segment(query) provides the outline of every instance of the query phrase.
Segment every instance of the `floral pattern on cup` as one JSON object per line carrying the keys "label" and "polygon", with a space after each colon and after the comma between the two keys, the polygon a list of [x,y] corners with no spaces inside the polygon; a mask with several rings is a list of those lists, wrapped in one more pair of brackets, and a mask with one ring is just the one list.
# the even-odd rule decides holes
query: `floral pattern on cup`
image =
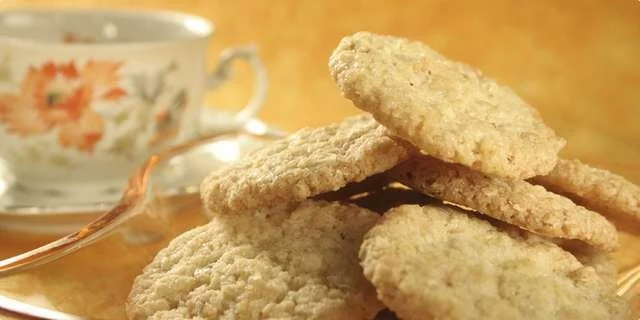
{"label": "floral pattern on cup", "polygon": [[80,67],[73,61],[65,63],[46,62],[42,65],[30,67],[20,84],[18,92],[0,93],[0,120],[7,127],[8,131],[21,136],[40,135],[47,133],[58,127],[58,140],[60,145],[66,148],[74,148],[87,152],[92,152],[96,143],[102,139],[104,134],[104,119],[91,108],[92,104],[95,100],[107,100],[116,101],[127,95],[127,91],[118,86],[120,63],[108,61],[96,61],[90,60]]}
{"label": "floral pattern on cup", "polygon": [[[90,59],[81,64],[73,60],[64,62],[46,61],[40,65],[30,66],[22,79],[15,81],[4,66],[8,65],[8,55],[3,64],[0,60],[0,83],[5,90],[0,90],[0,127],[11,134],[23,137],[33,137],[55,135],[61,151],[73,149],[88,155],[94,152],[98,144],[102,142],[102,150],[115,155],[133,157],[136,148],[145,145],[153,147],[162,146],[176,137],[181,117],[188,102],[186,89],[172,87],[169,75],[179,68],[174,61],[160,70],[148,72],[123,73],[124,66],[122,62]],[[57,161],[64,164],[70,161]]]}
{"label": "floral pattern on cup", "polygon": [[178,70],[179,66],[174,61],[162,69],[149,73],[138,73],[132,74],[128,77],[131,87],[130,107],[112,117],[113,124],[120,128],[107,152],[111,153],[131,157],[134,150],[142,144],[152,148],[164,146],[174,140],[178,134],[184,113],[189,101],[186,88],[180,88],[174,87],[170,79],[171,74]]}

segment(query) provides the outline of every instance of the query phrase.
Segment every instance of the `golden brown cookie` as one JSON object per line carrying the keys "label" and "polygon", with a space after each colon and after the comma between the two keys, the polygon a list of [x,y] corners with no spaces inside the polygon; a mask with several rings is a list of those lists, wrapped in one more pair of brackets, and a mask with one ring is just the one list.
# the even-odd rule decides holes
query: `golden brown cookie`
{"label": "golden brown cookie", "polygon": [[459,163],[491,175],[512,178],[526,178],[547,173],[553,168],[557,160],[557,154],[566,142],[545,125],[537,111],[506,86],[501,85],[467,65],[449,60],[422,43],[412,42],[407,39],[364,32],[343,38],[331,56],[329,66],[333,77],[345,96],[358,107],[373,114],[376,119],[395,134],[412,142],[426,153],[448,162]]}
{"label": "golden brown cookie", "polygon": [[461,209],[439,205],[407,205],[392,209],[366,235],[360,250],[360,257],[365,275],[375,286],[380,299],[403,320],[425,319],[628,319],[629,307],[603,280],[592,267],[584,265],[571,254],[550,241],[546,241],[523,230],[519,233],[507,232]]}
{"label": "golden brown cookie", "polygon": [[371,319],[384,306],[376,299],[375,290],[364,277],[358,261],[358,250],[365,232],[371,228],[379,218],[377,214],[356,206],[308,200],[291,210],[247,212],[242,214],[214,216],[210,223],[187,232],[173,240],[168,247],[160,251],[151,263],[135,281],[127,303],[127,314],[130,319],[305,319]]}
{"label": "golden brown cookie", "polygon": [[532,182],[559,193],[565,194],[587,207],[603,214],[618,218],[629,218],[640,223],[640,187],[634,184],[623,177],[606,170],[595,168],[585,164],[576,159],[572,160],[560,159],[555,168],[546,175],[533,178]]}
{"label": "golden brown cookie", "polygon": [[206,208],[214,214],[222,214],[242,212],[294,203],[319,194],[336,190],[352,182],[360,181],[370,176],[388,169],[409,157],[408,144],[390,136],[387,129],[381,126],[368,115],[360,115],[345,119],[341,122],[318,128],[301,130],[279,141],[270,144],[238,162],[214,172],[202,181],[201,188],[201,195]]}
{"label": "golden brown cookie", "polygon": [[390,176],[405,184],[423,192],[430,196],[470,208],[497,219],[546,236],[581,240],[597,248],[609,251],[619,246],[618,234],[613,224],[597,213],[575,204],[565,197],[547,191],[542,187],[533,185],[525,181],[491,177],[461,165],[446,163],[429,156],[417,155],[389,171]]}
{"label": "golden brown cookie", "polygon": [[575,256],[583,265],[592,267],[596,272],[604,281],[605,285],[608,284],[611,290],[615,290],[616,286],[617,274],[618,271],[615,263],[611,256],[607,253],[596,250],[577,241],[560,239],[550,239],[555,243]]}
{"label": "golden brown cookie", "polygon": [[385,213],[391,208],[406,204],[419,204],[423,205],[434,201],[439,202],[439,200],[430,197],[420,192],[408,188],[404,186],[400,187],[392,185],[376,190],[348,199],[349,202],[381,214]]}
{"label": "golden brown cookie", "polygon": [[347,201],[353,198],[361,197],[361,196],[384,189],[392,182],[388,176],[384,172],[370,176],[359,182],[352,182],[337,190],[323,193],[313,197],[313,199],[332,201]]}

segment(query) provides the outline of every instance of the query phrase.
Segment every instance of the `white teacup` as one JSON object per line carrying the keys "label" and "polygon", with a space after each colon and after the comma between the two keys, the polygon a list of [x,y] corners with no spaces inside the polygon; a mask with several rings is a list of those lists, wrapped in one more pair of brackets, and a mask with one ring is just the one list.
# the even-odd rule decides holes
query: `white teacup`
{"label": "white teacup", "polygon": [[[129,174],[141,161],[157,150],[193,139],[204,131],[226,130],[243,124],[254,116],[261,107],[266,93],[266,73],[253,47],[236,48],[223,52],[220,63],[214,73],[206,72],[206,60],[208,41],[213,32],[213,25],[205,19],[180,13],[148,11],[60,10],[22,10],[0,12],[0,157],[8,163],[18,182],[27,189],[60,191],[91,188],[108,189],[121,187]],[[235,115],[214,121],[216,128],[201,128],[203,96],[207,90],[214,89],[227,79],[231,62],[237,58],[245,59],[255,68],[256,80],[255,93],[246,107]]]}

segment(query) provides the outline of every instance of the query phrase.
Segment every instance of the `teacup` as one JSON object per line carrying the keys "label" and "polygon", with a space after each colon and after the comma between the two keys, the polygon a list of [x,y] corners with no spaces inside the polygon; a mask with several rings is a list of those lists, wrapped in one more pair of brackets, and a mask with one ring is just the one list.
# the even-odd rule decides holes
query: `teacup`
{"label": "teacup", "polygon": [[[213,24],[202,18],[175,12],[82,10],[22,10],[0,12],[0,155],[8,164],[18,183],[25,189],[58,191],[120,188],[130,173],[141,161],[160,149],[191,140],[204,132],[231,129],[242,125],[253,117],[261,108],[266,92],[266,73],[253,47],[242,47],[224,51],[219,64],[213,72],[206,72],[206,61],[208,41],[213,32]],[[253,66],[256,75],[255,92],[248,105],[237,114],[207,122],[216,124],[213,128],[202,126],[203,100],[206,91],[216,88],[228,78],[232,60],[245,59]]]}

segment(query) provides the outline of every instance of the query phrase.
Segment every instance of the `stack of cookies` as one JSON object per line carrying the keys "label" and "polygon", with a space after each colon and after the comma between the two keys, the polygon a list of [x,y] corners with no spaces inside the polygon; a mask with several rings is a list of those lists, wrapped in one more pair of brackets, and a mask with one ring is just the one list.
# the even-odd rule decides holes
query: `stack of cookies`
{"label": "stack of cookies", "polygon": [[212,218],[210,223],[187,232],[170,242],[135,281],[126,308],[130,319],[372,319],[393,313],[400,319],[627,319],[632,315],[626,302],[615,294],[615,267],[607,254],[618,246],[618,232],[604,215],[640,220],[640,188],[612,173],[558,157],[566,142],[542,121],[537,111],[510,90],[464,64],[449,60],[423,44],[394,37],[361,32],[343,39],[330,57],[330,72],[345,96],[366,113],[320,128],[302,129],[205,178],[201,186],[202,199]]}

